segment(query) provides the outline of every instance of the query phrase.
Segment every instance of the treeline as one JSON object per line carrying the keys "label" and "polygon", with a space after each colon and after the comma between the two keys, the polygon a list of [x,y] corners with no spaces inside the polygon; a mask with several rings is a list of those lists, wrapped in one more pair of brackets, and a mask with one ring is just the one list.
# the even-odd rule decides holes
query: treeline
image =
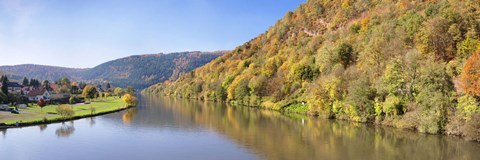
{"label": "treeline", "polygon": [[148,88],[143,92],[207,100],[224,101],[235,104],[261,107],[283,111],[298,112],[360,122],[368,122],[413,129],[428,133],[444,133],[465,136],[472,139],[480,140],[479,76],[480,22],[480,4],[477,0],[391,1],[344,1],[310,0],[295,11],[287,14],[265,33],[226,54],[172,82],[168,81]]}

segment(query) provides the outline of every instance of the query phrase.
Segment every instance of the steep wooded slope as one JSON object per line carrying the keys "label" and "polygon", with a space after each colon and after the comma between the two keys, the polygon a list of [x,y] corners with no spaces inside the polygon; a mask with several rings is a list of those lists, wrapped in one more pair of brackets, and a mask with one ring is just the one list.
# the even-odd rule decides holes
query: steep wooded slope
{"label": "steep wooded slope", "polygon": [[341,1],[319,0],[309,0],[293,12],[288,13],[265,33],[173,82],[168,81],[145,89],[144,93],[164,94],[197,99],[226,101],[236,104],[255,106],[279,110],[317,114],[337,118],[363,122],[374,122],[404,128],[410,128],[429,133],[441,132],[475,137],[478,132],[470,129],[477,124],[472,124],[471,118],[479,117],[478,97],[462,93],[458,81],[467,58],[480,48],[479,38],[480,24],[480,3],[475,0],[442,0],[420,1],[394,0],[387,1],[367,0],[345,0]]}

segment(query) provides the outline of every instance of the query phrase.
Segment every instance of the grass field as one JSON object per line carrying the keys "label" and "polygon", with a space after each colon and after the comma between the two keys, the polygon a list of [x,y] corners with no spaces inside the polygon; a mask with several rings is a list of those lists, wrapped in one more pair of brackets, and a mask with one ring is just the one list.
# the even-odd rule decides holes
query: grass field
{"label": "grass field", "polygon": [[[26,109],[19,109],[20,114],[13,114],[9,112],[4,111],[0,111],[0,124],[7,125],[15,125],[18,121],[19,125],[33,123],[45,123],[64,120],[62,119],[64,118],[57,114],[56,109],[59,105],[47,105],[42,109],[36,105],[27,107]],[[125,103],[119,98],[115,98],[111,97],[104,99],[100,99],[89,104],[77,104],[71,105],[75,113],[72,117],[69,117],[69,119],[73,119],[78,118],[92,116],[91,107],[95,108],[94,115],[120,110],[126,108]]]}

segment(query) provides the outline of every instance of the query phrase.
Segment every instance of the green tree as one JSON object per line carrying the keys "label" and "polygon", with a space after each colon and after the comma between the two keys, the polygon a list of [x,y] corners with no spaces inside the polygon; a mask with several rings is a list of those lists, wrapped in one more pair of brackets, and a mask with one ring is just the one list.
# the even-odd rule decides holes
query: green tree
{"label": "green tree", "polygon": [[52,89],[50,85],[50,82],[48,80],[44,80],[43,83],[43,87],[49,91],[52,91]]}
{"label": "green tree", "polygon": [[245,79],[242,79],[236,87],[234,93],[236,101],[237,100],[243,100],[243,98],[249,95],[249,91],[248,84],[249,83],[248,79],[244,78]]}
{"label": "green tree", "polygon": [[248,86],[250,90],[252,95],[263,96],[266,94],[265,87],[267,82],[267,78],[265,76],[261,75],[259,76],[257,76],[251,79],[248,85]]}
{"label": "green tree", "polygon": [[25,76],[22,83],[23,86],[28,86],[29,84],[29,82],[27,78]]}
{"label": "green tree", "polygon": [[125,92],[127,93],[125,94],[129,94],[134,95],[135,94],[135,90],[132,86],[128,86]]}
{"label": "green tree", "polygon": [[2,85],[1,87],[1,91],[6,95],[10,94],[8,92],[8,85],[7,87],[8,78],[6,76],[2,76],[1,81]]}
{"label": "green tree", "polygon": [[345,43],[341,43],[337,50],[337,53],[339,57],[340,63],[346,68],[350,65],[354,63],[356,58],[354,52],[353,47],[349,44]]}
{"label": "green tree", "polygon": [[384,78],[384,82],[383,82],[386,87],[388,94],[398,95],[402,93],[404,89],[405,82],[403,74],[403,69],[401,60],[396,59],[388,65],[385,71]]}
{"label": "green tree", "polygon": [[99,93],[97,93],[97,89],[95,87],[88,85],[84,88],[84,89],[82,93],[82,96],[87,99],[92,99],[97,97],[95,96]]}
{"label": "green tree", "polygon": [[120,98],[121,98],[124,93],[124,90],[122,88],[119,87],[115,88],[114,93],[114,94]]}

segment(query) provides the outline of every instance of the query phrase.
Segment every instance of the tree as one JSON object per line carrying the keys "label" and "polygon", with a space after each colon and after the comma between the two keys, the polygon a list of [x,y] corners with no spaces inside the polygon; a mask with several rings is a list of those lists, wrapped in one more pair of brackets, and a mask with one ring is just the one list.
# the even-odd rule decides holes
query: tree
{"label": "tree", "polygon": [[477,52],[469,57],[465,65],[464,66],[463,72],[461,76],[461,86],[468,95],[479,97],[480,95],[480,51]]}
{"label": "tree", "polygon": [[43,81],[43,86],[46,90],[51,91],[52,89],[50,85],[50,82],[48,80],[44,80],[46,81]]}
{"label": "tree", "polygon": [[134,95],[135,94],[135,90],[132,86],[128,86],[126,90],[126,93],[129,94]]}
{"label": "tree", "polygon": [[97,96],[97,91],[95,87],[88,85],[87,85],[84,89],[82,93],[82,95],[84,98],[91,99],[95,98],[96,94]]}
{"label": "tree", "polygon": [[71,96],[69,99],[69,103],[71,104],[75,104],[77,101],[76,102],[76,97],[75,96]]}
{"label": "tree", "polygon": [[41,109],[43,113],[43,107],[47,106],[46,105],[46,102],[43,98],[41,99],[37,102],[37,104]]}
{"label": "tree", "polygon": [[2,76],[1,81],[2,85],[1,87],[1,91],[6,95],[8,95],[8,85],[7,87],[8,78],[6,76]]}
{"label": "tree", "polygon": [[124,90],[122,88],[119,87],[115,88],[114,93],[114,94],[120,98],[121,98],[124,93]]}
{"label": "tree", "polygon": [[61,115],[64,118],[70,117],[74,115],[75,113],[72,107],[73,106],[67,105],[61,105],[57,107],[56,110],[57,114]]}
{"label": "tree", "polygon": [[29,87],[30,86],[32,86],[36,88],[40,86],[40,82],[38,80],[34,79],[30,79]]}
{"label": "tree", "polygon": [[27,78],[25,76],[22,83],[23,86],[28,86],[29,84],[29,82]]}
{"label": "tree", "polygon": [[79,91],[79,90],[78,86],[74,85],[73,84],[70,88],[70,92],[73,94],[77,94]]}
{"label": "tree", "polygon": [[0,102],[4,102],[8,101],[8,96],[3,93],[4,92],[0,92]]}
{"label": "tree", "polygon": [[342,43],[338,48],[337,53],[339,57],[340,63],[346,68],[350,65],[354,63],[355,61],[355,57],[353,49],[351,45],[344,43]]}
{"label": "tree", "polygon": [[70,87],[71,83],[71,81],[66,77],[62,77],[64,78],[60,78],[58,81],[59,85],[63,86]]}
{"label": "tree", "polygon": [[106,85],[106,90],[110,90],[111,89],[111,85],[112,84],[108,83]]}
{"label": "tree", "polygon": [[91,113],[92,116],[96,111],[96,108],[94,106],[90,105],[89,109]]}
{"label": "tree", "polygon": [[131,94],[127,93],[128,94],[125,94],[122,98],[124,102],[125,102],[127,106],[136,106],[138,102],[137,98]]}
{"label": "tree", "polygon": [[78,85],[79,88],[83,90],[87,85],[86,83],[82,82],[81,81]]}

